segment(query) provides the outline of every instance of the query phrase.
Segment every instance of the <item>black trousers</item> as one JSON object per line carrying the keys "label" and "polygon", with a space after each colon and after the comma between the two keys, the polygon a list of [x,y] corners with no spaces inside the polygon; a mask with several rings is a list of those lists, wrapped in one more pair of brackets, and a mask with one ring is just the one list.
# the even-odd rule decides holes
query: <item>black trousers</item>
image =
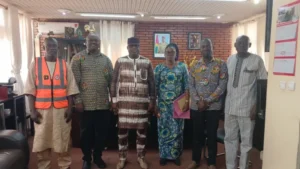
{"label": "black trousers", "polygon": [[80,143],[83,154],[83,160],[86,161],[91,161],[92,159],[91,157],[92,151],[93,148],[93,160],[96,161],[102,156],[102,151],[104,150],[106,137],[107,137],[109,126],[111,116],[111,112],[108,110],[98,110],[94,111],[84,111],[81,115],[80,123],[81,133]]}
{"label": "black trousers", "polygon": [[205,143],[206,136],[205,135],[205,130],[207,134],[207,135],[208,157],[209,155],[208,164],[209,165],[214,165],[216,164],[217,144],[217,130],[218,128],[220,111],[219,110],[215,111],[214,110],[210,111],[205,111],[201,112],[193,110],[191,110],[191,115],[193,123],[193,143],[192,156],[192,160],[199,164],[201,159],[202,149]]}

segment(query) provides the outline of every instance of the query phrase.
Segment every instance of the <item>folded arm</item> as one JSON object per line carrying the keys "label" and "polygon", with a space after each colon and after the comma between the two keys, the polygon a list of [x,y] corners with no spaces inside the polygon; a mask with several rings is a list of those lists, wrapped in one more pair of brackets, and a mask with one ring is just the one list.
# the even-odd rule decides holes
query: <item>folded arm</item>
{"label": "folded arm", "polygon": [[217,88],[215,90],[209,97],[204,99],[206,101],[209,103],[211,103],[215,101],[220,98],[222,94],[226,91],[228,79],[228,70],[225,62],[224,61],[221,65],[220,71],[219,74],[219,84]]}
{"label": "folded arm", "polygon": [[195,101],[196,102],[200,101],[200,95],[199,97],[196,87],[195,75],[196,76],[195,72],[194,68],[195,69],[194,65],[193,67],[191,67],[190,73],[188,77],[190,78],[188,78],[189,86],[189,91],[191,99]]}

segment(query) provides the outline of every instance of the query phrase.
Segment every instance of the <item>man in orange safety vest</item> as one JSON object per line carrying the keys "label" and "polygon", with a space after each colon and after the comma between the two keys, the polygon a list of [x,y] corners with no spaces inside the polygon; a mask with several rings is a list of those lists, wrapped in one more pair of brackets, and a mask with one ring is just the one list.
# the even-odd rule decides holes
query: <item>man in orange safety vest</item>
{"label": "man in orange safety vest", "polygon": [[77,86],[71,69],[66,62],[66,61],[58,57],[58,43],[56,39],[52,38],[47,38],[45,41],[45,48],[46,50],[45,57],[36,57],[34,62],[31,65],[29,69],[27,81],[25,87],[25,93],[28,97],[31,116],[32,119],[35,123],[35,133],[33,145],[33,152],[37,153],[37,161],[38,169],[50,169],[51,165],[51,151],[52,151],[58,154],[58,165],[60,169],[70,169],[71,162],[70,149],[71,141],[70,139],[72,107],[72,97],[80,92],[79,91]]}

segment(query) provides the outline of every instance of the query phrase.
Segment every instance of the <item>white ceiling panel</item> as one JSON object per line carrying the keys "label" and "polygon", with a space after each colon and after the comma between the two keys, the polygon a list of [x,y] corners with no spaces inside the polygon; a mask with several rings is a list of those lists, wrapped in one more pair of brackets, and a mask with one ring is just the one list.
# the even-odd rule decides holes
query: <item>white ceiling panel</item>
{"label": "white ceiling panel", "polygon": [[[266,7],[266,0],[262,0],[258,5],[251,2],[223,2],[204,0],[3,0],[8,3],[12,4],[31,14],[36,18],[68,18],[81,19],[86,18],[75,14],[79,12],[92,13],[128,14],[137,14],[137,12],[142,12],[147,14],[143,18],[139,16],[132,20],[143,21],[153,21],[155,20],[149,16],[159,15],[168,16],[206,16],[210,18],[203,22],[236,22],[264,12]],[[73,12],[64,16],[58,12],[58,9],[68,9]],[[217,19],[215,15],[220,14],[224,15],[221,19]],[[99,19],[101,18],[90,17],[89,19]]]}

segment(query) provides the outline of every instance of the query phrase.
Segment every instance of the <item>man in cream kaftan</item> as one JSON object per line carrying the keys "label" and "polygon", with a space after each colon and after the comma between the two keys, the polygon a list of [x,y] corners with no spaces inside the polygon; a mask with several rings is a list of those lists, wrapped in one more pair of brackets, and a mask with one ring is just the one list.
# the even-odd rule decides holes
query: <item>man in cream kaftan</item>
{"label": "man in cream kaftan", "polygon": [[[37,153],[38,169],[50,169],[51,165],[51,151],[52,151],[58,154],[58,165],[60,169],[69,169],[71,164],[70,148],[71,142],[70,136],[71,126],[71,121],[67,122],[66,119],[70,120],[70,116],[66,118],[66,112],[68,108],[55,109],[52,104],[51,107],[47,109],[35,109],[40,115],[39,120],[40,124],[35,123],[35,133],[33,145],[33,152]],[[33,62],[29,69],[27,81],[25,85],[25,94],[30,97],[36,95],[36,69],[35,62]],[[66,64],[67,72],[67,86],[66,88],[67,92],[67,96],[75,95],[79,93],[71,68]],[[56,62],[47,61],[47,64],[51,78],[55,69]],[[49,38],[46,46],[52,44],[53,46],[57,46],[57,42],[55,39]],[[34,108],[31,107],[30,110],[32,112]]]}

